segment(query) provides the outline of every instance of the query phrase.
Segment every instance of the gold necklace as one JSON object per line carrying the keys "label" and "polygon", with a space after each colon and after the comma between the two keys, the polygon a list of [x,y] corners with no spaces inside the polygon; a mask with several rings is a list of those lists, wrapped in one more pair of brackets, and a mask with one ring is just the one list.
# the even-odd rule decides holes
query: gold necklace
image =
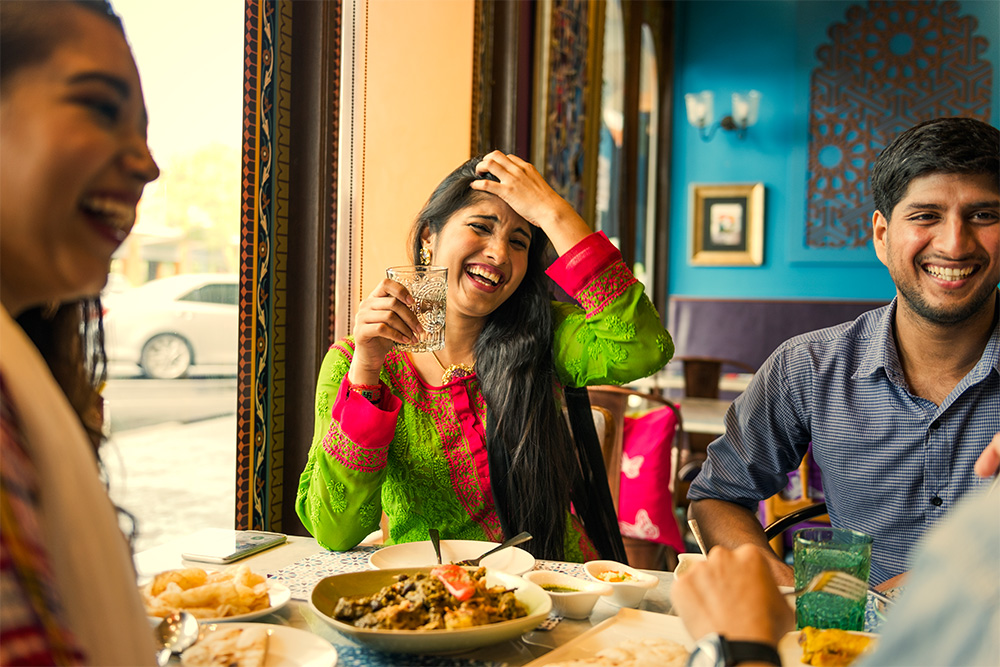
{"label": "gold necklace", "polygon": [[441,384],[444,385],[455,380],[473,376],[475,373],[475,362],[470,366],[462,363],[454,364],[445,367],[438,357],[435,351],[430,351],[443,372]]}

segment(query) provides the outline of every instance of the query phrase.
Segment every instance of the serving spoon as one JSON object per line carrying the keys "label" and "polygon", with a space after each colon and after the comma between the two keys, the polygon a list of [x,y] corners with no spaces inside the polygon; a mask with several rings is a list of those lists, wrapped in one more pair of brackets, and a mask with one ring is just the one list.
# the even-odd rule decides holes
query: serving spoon
{"label": "serving spoon", "polygon": [[522,543],[532,539],[531,534],[525,531],[518,534],[504,541],[504,542],[476,558],[459,561],[457,564],[462,566],[477,567],[483,559],[499,551]]}
{"label": "serving spoon", "polygon": [[192,614],[186,611],[175,611],[163,618],[154,631],[155,638],[161,647],[156,653],[156,660],[159,667],[166,665],[173,653],[179,654],[191,646],[198,640],[200,629],[198,619]]}
{"label": "serving spoon", "polygon": [[435,552],[438,565],[442,564],[442,559],[440,547],[440,542],[439,531],[435,528],[430,528],[428,532],[433,548]]}

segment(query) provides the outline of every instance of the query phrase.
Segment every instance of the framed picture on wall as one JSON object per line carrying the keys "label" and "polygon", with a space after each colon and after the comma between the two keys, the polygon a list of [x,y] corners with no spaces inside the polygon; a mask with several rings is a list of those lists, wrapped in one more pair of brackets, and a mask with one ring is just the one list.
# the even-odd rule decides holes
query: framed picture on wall
{"label": "framed picture on wall", "polygon": [[692,251],[690,261],[691,265],[722,266],[759,266],[763,264],[764,183],[749,184],[693,185],[691,191],[692,212],[691,219]]}

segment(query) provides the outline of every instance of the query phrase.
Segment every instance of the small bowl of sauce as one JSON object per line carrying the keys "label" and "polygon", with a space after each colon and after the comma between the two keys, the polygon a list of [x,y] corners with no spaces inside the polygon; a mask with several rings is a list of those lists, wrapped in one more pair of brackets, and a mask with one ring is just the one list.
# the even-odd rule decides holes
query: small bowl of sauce
{"label": "small bowl of sauce", "polygon": [[584,568],[588,576],[596,582],[605,583],[613,589],[609,601],[614,605],[633,608],[638,606],[647,592],[658,584],[659,580],[656,576],[646,573],[619,562],[607,560],[596,560],[585,562]]}
{"label": "small bowl of sauce", "polygon": [[612,589],[611,585],[586,580],[559,572],[547,570],[532,570],[521,576],[525,579],[536,584],[548,593],[552,601],[553,609],[557,614],[569,619],[584,619],[589,617],[596,603],[601,596],[612,594]]}

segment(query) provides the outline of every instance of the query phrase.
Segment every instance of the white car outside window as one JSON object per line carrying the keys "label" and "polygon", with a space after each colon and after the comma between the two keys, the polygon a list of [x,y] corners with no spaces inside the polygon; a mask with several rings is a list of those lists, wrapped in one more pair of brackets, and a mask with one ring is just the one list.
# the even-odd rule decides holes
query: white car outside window
{"label": "white car outside window", "polygon": [[156,280],[116,295],[109,302],[104,316],[105,344],[109,365],[131,364],[138,365],[146,376],[158,379],[175,379],[196,371],[205,374],[235,374],[238,349],[238,283],[236,274],[186,274]]}

